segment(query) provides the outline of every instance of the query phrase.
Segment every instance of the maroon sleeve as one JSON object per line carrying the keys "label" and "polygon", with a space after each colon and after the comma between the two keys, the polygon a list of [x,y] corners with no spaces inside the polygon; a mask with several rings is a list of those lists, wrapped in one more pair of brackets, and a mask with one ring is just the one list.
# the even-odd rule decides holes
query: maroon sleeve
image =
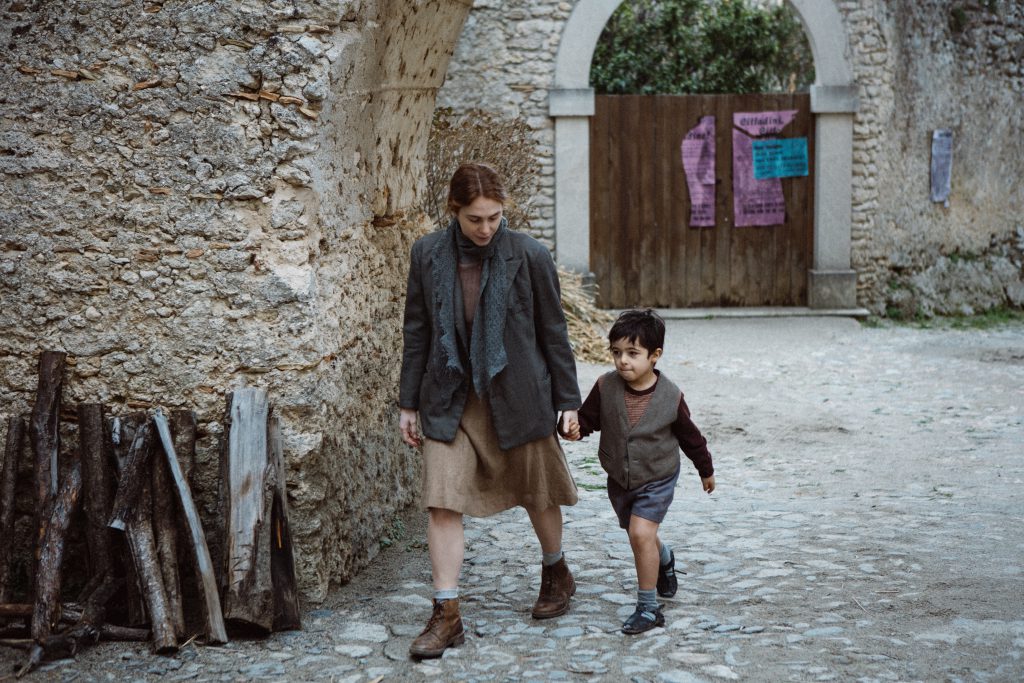
{"label": "maroon sleeve", "polygon": [[682,450],[693,463],[702,479],[714,475],[714,470],[711,456],[708,450],[706,440],[690,418],[690,412],[681,393],[677,418],[672,427],[675,436]]}
{"label": "maroon sleeve", "polygon": [[581,436],[585,437],[590,434],[601,429],[600,419],[601,413],[601,399],[600,392],[601,378],[595,384],[587,397],[578,413],[581,431]]}

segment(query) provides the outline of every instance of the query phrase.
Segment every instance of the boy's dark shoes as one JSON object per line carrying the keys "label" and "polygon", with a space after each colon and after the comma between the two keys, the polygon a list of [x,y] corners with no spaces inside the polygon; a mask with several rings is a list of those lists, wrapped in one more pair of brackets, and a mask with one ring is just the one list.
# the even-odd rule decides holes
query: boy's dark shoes
{"label": "boy's dark shoes", "polygon": [[425,628],[413,642],[410,648],[410,656],[420,659],[440,657],[448,647],[462,644],[465,640],[463,624],[460,615],[458,598],[440,601],[434,600],[432,614]]}
{"label": "boy's dark shoes", "polygon": [[639,634],[660,626],[664,626],[665,622],[664,616],[659,606],[652,611],[641,609],[639,606],[635,611],[622,625],[622,632],[629,635]]}
{"label": "boy's dark shoes", "polygon": [[678,585],[675,573],[675,564],[674,551],[670,551],[670,559],[668,563],[659,566],[659,571],[656,586],[658,595],[662,597],[672,597],[676,594]]}
{"label": "boy's dark shoes", "polygon": [[576,590],[574,579],[563,556],[558,562],[547,566],[542,566],[542,576],[540,593],[532,611],[533,618],[542,619],[555,617],[565,614],[569,609],[569,600]]}

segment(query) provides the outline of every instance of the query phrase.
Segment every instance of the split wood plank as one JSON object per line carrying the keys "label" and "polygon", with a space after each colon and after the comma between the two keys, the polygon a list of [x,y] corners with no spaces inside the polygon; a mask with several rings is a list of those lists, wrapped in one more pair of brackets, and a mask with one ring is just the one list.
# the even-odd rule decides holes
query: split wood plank
{"label": "split wood plank", "polygon": [[226,621],[245,629],[268,633],[272,631],[275,613],[273,583],[271,575],[271,524],[274,483],[274,473],[269,461],[268,437],[269,401],[266,391],[252,387],[232,391],[227,397],[227,415],[225,420],[226,450],[222,464],[222,490],[226,492],[224,617]]}
{"label": "split wood plank", "polygon": [[203,597],[203,611],[206,639],[209,644],[222,644],[228,641],[213,567],[201,522],[187,481],[181,468],[167,421],[161,410],[157,409],[153,418],[177,492],[183,515],[188,523],[191,539],[191,546],[201,592]]}
{"label": "split wood plank", "polygon": [[268,437],[271,461],[275,475],[275,482],[272,513],[272,526],[271,573],[274,595],[275,609],[273,627],[275,631],[301,629],[301,615],[294,564],[292,537],[288,520],[288,512],[286,478],[283,449],[283,442],[279,418],[275,415],[270,415]]}

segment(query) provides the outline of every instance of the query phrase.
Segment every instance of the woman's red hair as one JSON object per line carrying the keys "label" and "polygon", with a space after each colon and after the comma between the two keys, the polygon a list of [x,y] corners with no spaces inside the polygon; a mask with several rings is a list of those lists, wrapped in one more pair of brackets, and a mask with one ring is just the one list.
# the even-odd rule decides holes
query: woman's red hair
{"label": "woman's red hair", "polygon": [[481,196],[504,204],[507,200],[507,192],[503,182],[495,169],[488,165],[481,163],[470,162],[461,164],[451,178],[447,202],[447,207],[452,214],[456,214],[460,209],[470,204]]}

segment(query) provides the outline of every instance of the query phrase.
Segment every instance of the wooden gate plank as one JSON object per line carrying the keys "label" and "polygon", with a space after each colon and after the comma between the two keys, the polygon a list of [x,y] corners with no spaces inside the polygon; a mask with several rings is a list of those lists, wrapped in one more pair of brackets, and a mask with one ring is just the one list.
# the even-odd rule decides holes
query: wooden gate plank
{"label": "wooden gate plank", "polygon": [[590,269],[594,274],[597,285],[597,304],[603,307],[609,306],[607,281],[608,271],[606,265],[609,249],[605,241],[605,232],[604,227],[607,223],[607,188],[606,184],[609,174],[606,152],[608,148],[605,132],[609,116],[609,98],[602,96],[595,98],[595,114],[592,118],[589,135],[590,147],[589,243],[590,251]]}
{"label": "wooden gate plank", "polygon": [[637,115],[637,125],[635,129],[635,145],[637,168],[637,183],[626,189],[637,203],[637,231],[639,242],[639,249],[635,251],[640,257],[635,266],[637,285],[632,305],[657,305],[657,281],[660,275],[657,267],[657,250],[664,240],[656,211],[657,200],[656,173],[659,158],[664,156],[666,151],[658,147],[656,104],[654,97],[636,97]]}
{"label": "wooden gate plank", "polygon": [[[674,302],[678,306],[684,306],[691,302],[704,302],[708,292],[708,279],[714,277],[714,251],[713,244],[709,247],[709,237],[714,235],[716,228],[690,227],[689,222],[690,204],[681,209],[687,219],[684,225],[686,246],[685,253],[686,282],[685,297]],[[706,99],[697,97],[686,97],[680,101],[682,106],[681,117],[685,122],[685,130],[681,131],[683,135],[699,123],[701,116],[714,115],[714,111],[706,110]]]}
{"label": "wooden gate plank", "polygon": [[658,148],[664,150],[659,157],[656,171],[658,196],[656,208],[663,241],[657,250],[658,270],[660,277],[657,289],[659,306],[668,307],[674,305],[674,244],[677,238],[677,215],[673,208],[677,201],[680,207],[685,208],[685,180],[680,186],[677,182],[676,169],[682,169],[679,153],[680,140],[675,133],[675,126],[670,113],[666,115],[666,105],[664,97],[659,96],[655,98],[655,114],[658,119],[656,142]]}
{"label": "wooden gate plank", "polygon": [[643,234],[640,195],[647,191],[641,184],[641,171],[648,146],[644,144],[645,136],[640,127],[640,102],[643,96],[631,95],[625,98],[622,125],[621,149],[625,182],[618,190],[622,198],[620,228],[620,248],[624,257],[622,306],[631,307],[639,304],[641,291],[642,239]]}
{"label": "wooden gate plank", "polygon": [[[732,117],[735,111],[799,110],[798,116],[785,130],[781,137],[807,137],[810,160],[813,164],[813,120],[807,94],[785,95],[597,96],[591,135],[591,267],[597,277],[600,305],[617,308],[638,305],[669,306],[706,306],[805,305],[807,273],[813,250],[813,167],[808,178],[786,178],[782,182],[787,209],[785,225],[736,228],[733,221]],[[689,227],[690,198],[679,149],[684,135],[705,115],[716,116],[716,227],[702,229]]]}

